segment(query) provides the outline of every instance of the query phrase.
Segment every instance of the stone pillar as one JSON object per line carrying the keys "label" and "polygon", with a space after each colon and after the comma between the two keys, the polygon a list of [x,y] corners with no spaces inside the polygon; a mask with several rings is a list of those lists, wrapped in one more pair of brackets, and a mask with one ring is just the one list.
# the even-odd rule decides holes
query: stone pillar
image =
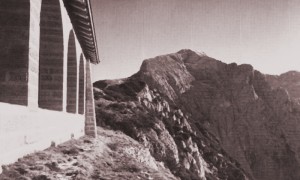
{"label": "stone pillar", "polygon": [[91,78],[91,71],[90,62],[88,59],[86,62],[86,101],[85,120],[85,134],[89,136],[96,137],[97,134],[95,113],[94,100],[93,90]]}
{"label": "stone pillar", "polygon": [[28,105],[30,109],[37,109],[38,105],[38,98],[39,76],[39,59],[40,27],[40,17],[41,5],[41,1],[34,0],[30,0],[30,21],[29,42],[29,57],[28,78]]}
{"label": "stone pillar", "polygon": [[28,104],[28,65],[29,43],[30,17],[30,0],[1,0],[0,3],[0,102],[11,103],[13,104],[26,105]]}

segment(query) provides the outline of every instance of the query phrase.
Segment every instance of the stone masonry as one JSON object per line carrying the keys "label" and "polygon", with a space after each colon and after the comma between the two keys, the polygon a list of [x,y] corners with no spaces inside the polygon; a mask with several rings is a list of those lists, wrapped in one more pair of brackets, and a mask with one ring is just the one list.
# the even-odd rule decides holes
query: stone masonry
{"label": "stone masonry", "polygon": [[0,165],[12,162],[25,154],[49,147],[51,142],[60,143],[74,137],[85,135],[96,137],[96,128],[90,63],[99,64],[97,45],[92,18],[90,0],[0,0],[0,7]]}
{"label": "stone masonry", "polygon": [[95,113],[94,100],[93,89],[91,81],[91,75],[90,64],[88,63],[86,67],[86,72],[87,77],[86,78],[86,108],[85,119],[86,117],[85,124],[85,134],[94,137],[96,137],[96,124]]}

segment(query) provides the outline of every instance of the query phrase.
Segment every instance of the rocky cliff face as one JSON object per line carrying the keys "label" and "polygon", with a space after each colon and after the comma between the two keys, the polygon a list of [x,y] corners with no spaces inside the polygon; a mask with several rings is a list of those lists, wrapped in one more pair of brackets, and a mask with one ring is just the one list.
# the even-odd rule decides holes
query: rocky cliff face
{"label": "rocky cliff face", "polygon": [[275,76],[267,76],[253,69],[251,65],[226,64],[202,54],[187,50],[182,50],[176,53],[157,57],[144,61],[139,72],[131,77],[119,80],[101,81],[94,83],[98,125],[109,126],[116,130],[121,130],[147,147],[156,160],[161,161],[177,176],[183,179],[226,179],[293,180],[300,179],[300,156],[300,122],[300,104],[294,99],[298,97],[296,89],[298,80],[288,83]]}
{"label": "rocky cliff face", "polygon": [[278,76],[272,75],[266,75],[266,79],[270,84],[273,88],[285,88],[288,92],[291,98],[293,98],[299,101],[300,99],[300,72],[294,71],[289,71]]}
{"label": "rocky cliff face", "polygon": [[189,122],[190,117],[186,114],[175,104],[166,100],[167,98],[156,89],[151,89],[147,84],[133,77],[127,79],[112,81],[101,81],[94,84],[94,90],[96,102],[97,121],[98,125],[109,127],[113,129],[122,131],[129,136],[133,138],[150,150],[151,154],[156,160],[161,162],[177,176],[184,180],[197,179],[238,179],[236,180],[248,179],[244,171],[240,168],[240,164],[232,158],[223,150],[218,141],[213,135],[200,126],[194,129]]}

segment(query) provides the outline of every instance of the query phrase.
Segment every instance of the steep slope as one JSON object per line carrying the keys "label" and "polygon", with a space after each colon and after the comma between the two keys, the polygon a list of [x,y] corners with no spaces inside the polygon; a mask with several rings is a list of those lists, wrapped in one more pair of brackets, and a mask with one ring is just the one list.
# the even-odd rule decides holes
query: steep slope
{"label": "steep slope", "polygon": [[155,160],[150,154],[149,151],[137,142],[123,133],[104,129],[99,127],[98,130],[98,135],[96,139],[88,137],[83,137],[77,140],[72,140],[54,147],[54,146],[42,151],[31,154],[17,160],[17,162],[7,166],[3,166],[3,171],[0,175],[0,180],[99,180],[116,179],[129,180],[136,179],[147,180],[151,179],[166,180],[176,180],[172,173]]}
{"label": "steep slope", "polygon": [[188,174],[201,179],[243,179],[274,180],[300,180],[300,141],[300,106],[296,99],[300,97],[298,91],[299,73],[292,72],[279,76],[265,75],[257,71],[250,65],[227,64],[209,57],[202,53],[198,53],[190,50],[182,50],[176,53],[156,57],[144,61],[139,72],[130,78],[112,81],[101,81],[94,84],[97,102],[98,124],[108,125],[115,129],[119,129],[145,145],[156,159],[165,162],[170,169],[178,176],[183,178],[188,176],[180,174],[183,170]]}
{"label": "steep slope", "polygon": [[[177,53],[158,57],[144,62],[139,73],[142,80],[146,82],[151,87],[158,89],[173,102],[193,117],[189,122],[192,126],[198,123],[217,137],[223,147],[229,154],[240,162],[243,168],[256,179],[267,180],[300,179],[299,164],[299,149],[300,127],[298,122],[300,118],[300,106],[288,94],[285,88],[272,88],[268,82],[266,76],[255,70],[249,65],[226,64],[201,54],[200,55],[190,50],[182,50]],[[180,81],[187,76],[188,73],[189,81],[185,84]],[[171,72],[167,71],[162,71],[163,68],[173,68]],[[178,64],[176,70],[172,64]],[[175,92],[172,96],[168,92]],[[172,74],[176,71],[176,75]]]}
{"label": "steep slope", "polygon": [[99,81],[94,84],[94,91],[96,103],[97,121],[97,125],[107,126],[115,130],[120,130],[131,137],[135,139],[148,148],[157,161],[161,161],[178,177],[184,180],[195,179],[224,179],[239,180],[248,179],[246,173],[240,168],[240,164],[230,157],[222,148],[216,138],[199,124],[197,128],[191,127],[190,122],[190,117],[186,114],[172,102],[168,102],[166,97],[160,93],[158,89],[152,89],[144,82],[139,80],[139,73],[129,78],[112,81]]}
{"label": "steep slope", "polygon": [[273,88],[279,88],[281,87],[287,89],[288,92],[290,96],[291,97],[299,101],[300,97],[300,72],[294,71],[289,71],[278,76],[272,75],[266,75],[266,79],[270,84]]}

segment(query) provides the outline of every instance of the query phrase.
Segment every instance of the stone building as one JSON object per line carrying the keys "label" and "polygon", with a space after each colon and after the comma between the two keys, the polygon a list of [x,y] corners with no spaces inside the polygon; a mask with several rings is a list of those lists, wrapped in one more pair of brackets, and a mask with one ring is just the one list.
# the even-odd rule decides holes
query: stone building
{"label": "stone building", "polygon": [[89,0],[0,0],[0,165],[9,163],[26,154],[49,147],[52,142],[58,144],[74,137],[79,137],[83,135],[96,136],[96,128],[91,76],[91,63],[95,64],[99,62],[91,5]]}

